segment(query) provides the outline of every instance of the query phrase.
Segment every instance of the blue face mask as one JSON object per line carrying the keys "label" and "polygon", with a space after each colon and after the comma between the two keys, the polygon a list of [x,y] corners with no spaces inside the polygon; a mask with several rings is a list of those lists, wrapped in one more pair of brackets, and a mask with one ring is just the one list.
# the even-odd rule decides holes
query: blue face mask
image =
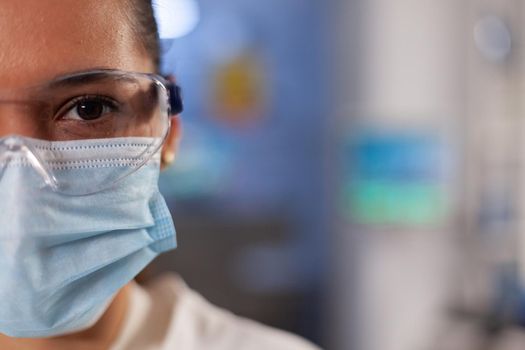
{"label": "blue face mask", "polygon": [[[146,164],[108,189],[86,196],[67,196],[42,185],[42,177],[25,154],[18,157],[12,157],[0,164],[3,170],[0,175],[0,298],[0,333],[15,337],[50,337],[79,331],[90,327],[98,320],[107,308],[115,294],[160,253],[176,247],[175,232],[169,210],[158,190],[159,154],[155,154]],[[104,154],[98,147],[92,147],[93,141],[71,141],[46,143],[46,147],[66,149],[91,154],[90,160],[79,167],[72,164],[59,167],[60,176],[70,182],[97,183],[101,179],[118,177],[118,172],[130,173],[125,162],[112,165],[107,163],[108,156],[117,160],[128,143],[133,148],[133,139],[100,140],[109,147]],[[31,139],[23,139],[31,149],[44,142]],[[111,148],[117,142],[119,147]]]}

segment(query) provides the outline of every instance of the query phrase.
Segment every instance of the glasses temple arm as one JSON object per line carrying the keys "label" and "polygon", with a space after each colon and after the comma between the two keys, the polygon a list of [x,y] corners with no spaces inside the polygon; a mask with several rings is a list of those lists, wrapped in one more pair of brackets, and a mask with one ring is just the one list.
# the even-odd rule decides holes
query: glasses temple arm
{"label": "glasses temple arm", "polygon": [[168,80],[165,85],[169,93],[170,115],[177,115],[183,112],[184,108],[181,89],[177,84],[173,82]]}

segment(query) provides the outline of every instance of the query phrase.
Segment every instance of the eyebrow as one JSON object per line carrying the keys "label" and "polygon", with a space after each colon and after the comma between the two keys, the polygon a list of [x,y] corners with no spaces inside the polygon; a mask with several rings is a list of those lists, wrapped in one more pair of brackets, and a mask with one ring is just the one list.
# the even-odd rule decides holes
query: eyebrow
{"label": "eyebrow", "polygon": [[[112,73],[118,72],[120,71],[115,69],[99,68],[95,68],[87,70],[69,73],[64,75],[58,76],[49,82],[48,88],[65,88],[86,85],[84,84],[90,83],[94,83],[103,82],[110,79],[116,77]],[[118,76],[122,79],[125,79],[125,74]]]}

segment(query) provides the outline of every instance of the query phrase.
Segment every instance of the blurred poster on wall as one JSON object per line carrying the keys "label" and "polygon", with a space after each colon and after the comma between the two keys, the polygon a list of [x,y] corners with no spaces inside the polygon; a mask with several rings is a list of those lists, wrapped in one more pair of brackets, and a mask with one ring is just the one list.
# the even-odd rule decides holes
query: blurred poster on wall
{"label": "blurred poster on wall", "polygon": [[344,179],[341,202],[343,214],[350,222],[360,225],[399,227],[433,227],[445,221],[449,208],[449,200],[446,188],[446,151],[443,144],[435,133],[429,132],[374,130],[367,129],[356,133],[351,133],[346,140],[343,153]]}
{"label": "blurred poster on wall", "polygon": [[212,97],[212,113],[218,120],[234,126],[242,126],[252,121],[260,119],[264,114],[265,97],[264,92],[263,70],[257,56],[253,53],[243,53],[216,65],[212,86],[213,86]]}

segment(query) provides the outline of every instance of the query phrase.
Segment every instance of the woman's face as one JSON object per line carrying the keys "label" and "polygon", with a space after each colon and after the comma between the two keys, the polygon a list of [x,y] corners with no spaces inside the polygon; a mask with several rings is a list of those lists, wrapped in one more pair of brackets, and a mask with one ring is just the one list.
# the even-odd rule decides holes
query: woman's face
{"label": "woman's face", "polygon": [[[117,69],[126,71],[155,72],[155,67],[152,58],[145,50],[133,27],[134,17],[129,0],[0,0],[0,97],[6,91],[15,91],[26,87],[38,85],[63,75],[96,69]],[[0,103],[0,137],[14,133],[26,135],[39,126],[23,121],[25,115],[22,109],[6,103]],[[162,154],[163,164],[168,164],[173,160],[180,137],[180,119],[172,116],[170,133],[166,139]]]}
{"label": "woman's face", "polygon": [[[58,76],[92,69],[107,68],[131,71],[154,72],[153,62],[143,48],[133,29],[131,9],[129,3],[125,0],[1,0],[0,8],[0,91],[18,89],[43,83]],[[12,133],[16,123],[16,118],[6,105],[0,105],[0,136]]]}

